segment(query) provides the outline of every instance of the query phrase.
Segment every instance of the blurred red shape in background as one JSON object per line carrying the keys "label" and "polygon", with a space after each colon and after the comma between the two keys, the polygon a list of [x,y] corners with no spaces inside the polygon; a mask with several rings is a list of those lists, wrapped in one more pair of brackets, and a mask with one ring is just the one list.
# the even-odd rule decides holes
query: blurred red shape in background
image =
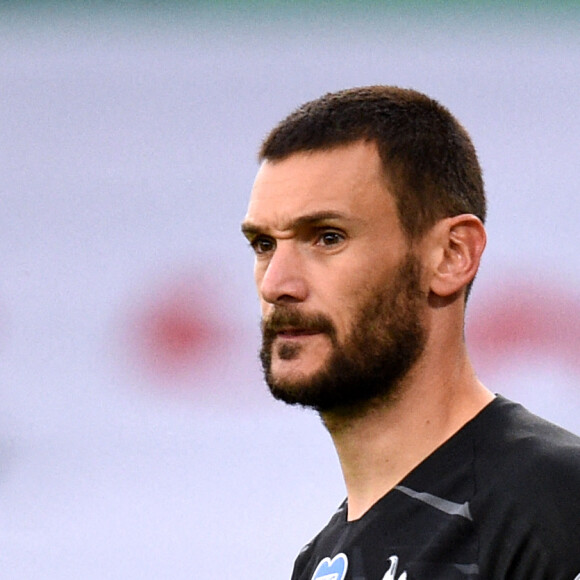
{"label": "blurred red shape in background", "polygon": [[486,366],[503,364],[512,357],[518,355],[532,356],[537,359],[543,356],[558,360],[580,371],[580,297],[573,287],[535,283],[524,279],[503,287],[492,294],[471,311],[468,305],[468,318],[466,330],[467,340],[476,362]]}
{"label": "blurred red shape in background", "polygon": [[130,339],[130,350],[134,352],[137,364],[150,375],[167,385],[193,374],[198,370],[217,364],[220,348],[224,346],[226,337],[222,315],[223,309],[219,308],[218,302],[202,279],[186,279],[180,278],[163,284],[160,289],[152,292],[130,309],[128,328]]}

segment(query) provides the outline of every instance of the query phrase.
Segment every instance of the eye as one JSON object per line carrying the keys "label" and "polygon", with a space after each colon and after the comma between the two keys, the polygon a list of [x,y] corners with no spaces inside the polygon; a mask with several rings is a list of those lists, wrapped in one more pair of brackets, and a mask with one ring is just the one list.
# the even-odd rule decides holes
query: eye
{"label": "eye", "polygon": [[264,236],[258,236],[250,241],[250,245],[255,253],[259,255],[265,254],[274,250],[275,246],[274,242],[271,238]]}
{"label": "eye", "polygon": [[341,233],[334,230],[325,230],[319,235],[317,243],[323,246],[333,246],[338,244],[345,240],[345,236]]}

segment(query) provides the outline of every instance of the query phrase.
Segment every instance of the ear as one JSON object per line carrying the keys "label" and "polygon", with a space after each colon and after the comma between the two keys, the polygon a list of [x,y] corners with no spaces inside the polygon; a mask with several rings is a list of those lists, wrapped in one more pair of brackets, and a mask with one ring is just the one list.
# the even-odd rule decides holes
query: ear
{"label": "ear", "polygon": [[486,243],[486,232],[481,220],[472,214],[462,214],[457,216],[446,218],[437,223],[432,230],[431,261],[432,265],[430,291],[441,297],[448,297],[466,288],[476,275]]}

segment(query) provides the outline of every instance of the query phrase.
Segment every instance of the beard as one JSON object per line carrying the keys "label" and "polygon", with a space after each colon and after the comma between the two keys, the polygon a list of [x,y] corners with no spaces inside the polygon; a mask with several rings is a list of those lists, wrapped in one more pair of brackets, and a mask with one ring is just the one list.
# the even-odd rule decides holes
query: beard
{"label": "beard", "polygon": [[[360,407],[377,400],[384,400],[394,394],[397,386],[415,364],[425,348],[426,334],[420,315],[425,296],[420,290],[421,264],[410,252],[402,261],[388,289],[379,288],[356,310],[350,332],[342,343],[338,341],[336,329],[330,318],[320,313],[312,314],[301,313],[296,307],[277,307],[269,318],[262,322],[263,339],[260,354],[265,379],[274,397],[289,404],[312,408],[320,412]],[[274,345],[278,332],[289,327],[326,334],[333,348],[326,362],[319,370],[309,376],[285,380],[274,375],[271,368],[274,348],[279,359],[288,360],[298,357],[302,346],[293,344]]]}

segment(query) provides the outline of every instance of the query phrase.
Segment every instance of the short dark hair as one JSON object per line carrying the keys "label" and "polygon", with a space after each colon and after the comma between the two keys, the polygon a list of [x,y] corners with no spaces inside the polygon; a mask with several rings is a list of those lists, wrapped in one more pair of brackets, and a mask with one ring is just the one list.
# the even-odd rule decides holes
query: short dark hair
{"label": "short dark hair", "polygon": [[436,101],[417,91],[390,86],[369,86],[329,93],[298,108],[272,130],[261,146],[259,160],[279,160],[298,152],[325,150],[363,140],[376,142],[387,182],[396,200],[399,218],[405,232],[411,240],[419,238],[440,219],[465,213],[473,214],[485,222],[486,203],[482,174],[475,149],[467,132],[449,111]]}

